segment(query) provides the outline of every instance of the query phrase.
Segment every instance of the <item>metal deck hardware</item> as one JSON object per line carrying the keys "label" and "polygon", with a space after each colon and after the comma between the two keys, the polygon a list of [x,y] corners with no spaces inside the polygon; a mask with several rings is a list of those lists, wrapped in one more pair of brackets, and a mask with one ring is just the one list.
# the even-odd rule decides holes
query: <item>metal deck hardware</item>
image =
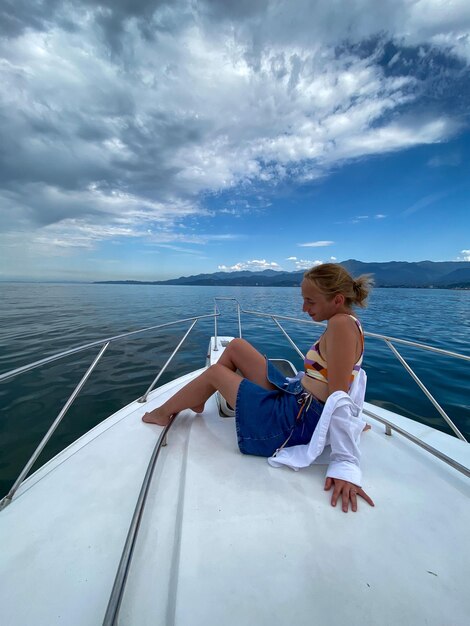
{"label": "metal deck hardware", "polygon": [[0,375],[0,383],[17,376],[47,364],[84,351],[96,346],[102,346],[100,351],[62,409],[18,476],[8,493],[0,502],[0,511],[11,502],[15,493],[30,471],[40,454],[72,404],[78,396],[84,385],[104,353],[110,344],[126,338],[152,330],[165,328],[191,320],[192,324],[178,345],[140,401],[145,402],[148,394],[153,388],[180,347],[198,320],[212,317],[216,320],[219,314],[216,308],[215,314],[208,314],[179,320],[125,333],[79,346],[10,371]]}
{"label": "metal deck hardware", "polygon": [[[137,516],[140,521],[145,503],[145,498],[141,505],[137,504],[133,519],[116,577],[115,584],[103,625],[104,626],[113,626],[118,623],[119,608],[123,595],[132,552],[128,544],[134,545],[138,529],[135,525],[134,520]],[[393,429],[434,456],[470,478],[470,470],[453,459],[399,427],[369,411],[363,412],[384,424],[386,434],[391,435]],[[236,298],[220,298],[216,299],[234,300],[237,304],[239,324],[239,336],[242,336],[240,317],[240,313],[248,314],[271,318],[287,339],[293,348],[303,360],[303,354],[279,322],[278,318],[303,323],[318,324],[320,323],[284,316],[280,316],[252,311],[244,311]],[[434,352],[462,358],[470,361],[470,357],[430,347],[412,342],[370,333],[375,338],[383,339],[388,345],[392,341],[429,349]],[[215,318],[215,346],[213,350],[217,349],[217,318]],[[453,425],[454,432],[461,433],[445,413],[449,425]],[[166,440],[166,428],[161,434],[162,442]],[[429,393],[425,393],[434,400],[435,405],[439,406]],[[422,382],[420,386],[427,391]],[[411,369],[407,363],[405,369]],[[150,465],[154,466],[151,459]]]}
{"label": "metal deck hardware", "polygon": [[161,432],[154,449],[146,471],[123,549],[107,608],[103,622],[103,626],[111,626],[117,623],[119,611],[121,603],[137,537],[152,477],[157,460],[162,447],[166,445],[166,438],[168,432],[175,420],[174,417]]}
{"label": "metal deck hardware", "polygon": [[0,511],[9,504],[17,490],[29,472],[42,451],[74,401],[78,396],[81,390],[109,345],[108,341],[101,349],[76,387],[60,412],[22,470],[8,493],[0,502]]}
{"label": "metal deck hardware", "polygon": [[[418,385],[430,401],[459,439],[466,441],[467,440],[441,406],[435,399],[392,343],[396,343],[408,346],[416,347],[421,349],[448,356],[465,360],[470,362],[470,356],[464,355],[458,353],[411,341],[364,331],[364,336],[382,340],[391,349],[393,353],[404,368]],[[278,321],[280,319],[302,323],[318,324],[324,326],[324,323],[305,320],[288,316],[282,316],[253,311],[246,311],[242,309],[242,313],[263,317],[268,317],[272,319],[302,359],[306,358],[298,347]],[[391,434],[390,427],[386,425],[386,433]]]}
{"label": "metal deck hardware", "polygon": [[[0,383],[24,373],[47,364],[84,351],[100,345],[102,349],[82,379],[21,472],[10,491],[0,502],[0,510],[11,502],[14,494],[29,472],[46,444],[69,408],[79,394],[82,388],[109,344],[140,334],[154,330],[158,330],[190,321],[191,325],[150,386],[138,401],[144,402],[195,325],[200,319],[214,318],[214,325],[215,349],[217,349],[217,319],[221,315],[217,305],[217,301],[231,301],[236,303],[238,322],[238,336],[242,338],[241,314],[267,318],[271,319],[283,334],[297,354],[303,359],[304,355],[278,320],[284,320],[304,324],[325,326],[324,323],[288,316],[243,309],[237,298],[228,296],[215,296],[214,301],[214,313],[191,317],[132,331],[96,341],[64,351],[10,371],[0,375]],[[387,345],[404,368],[410,375],[459,439],[466,441],[465,437],[398,351],[393,344],[397,344],[414,347],[439,354],[470,361],[470,356],[442,349],[416,342],[365,331],[364,336],[381,340]],[[386,434],[391,435],[392,430],[399,430],[382,420],[385,425]]]}
{"label": "metal deck hardware", "polygon": [[192,324],[174,350],[158,374],[143,396],[137,401],[144,404],[147,400],[148,394],[151,392],[162,375],[177,352],[197,322],[199,320],[195,319]]}
{"label": "metal deck hardware", "polygon": [[470,471],[468,468],[454,460],[407,431],[384,418],[371,411],[363,409],[363,413],[375,419],[385,425],[386,434],[391,434],[391,431],[394,430],[401,435],[427,451],[434,456],[435,456],[466,476],[470,478]]}

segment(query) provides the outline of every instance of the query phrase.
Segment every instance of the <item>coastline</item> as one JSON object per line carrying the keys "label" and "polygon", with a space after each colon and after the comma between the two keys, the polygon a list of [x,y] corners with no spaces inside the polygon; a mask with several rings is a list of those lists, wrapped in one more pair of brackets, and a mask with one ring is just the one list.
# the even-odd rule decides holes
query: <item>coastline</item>
{"label": "coastline", "polygon": [[[301,283],[283,284],[271,284],[223,282],[201,282],[195,283],[189,282],[167,283],[163,283],[159,281],[125,281],[93,281],[84,284],[100,284],[129,285],[146,285],[175,287],[180,286],[203,287],[213,286],[230,287],[299,287]],[[380,288],[391,289],[397,288],[414,289],[426,289],[437,290],[441,289],[450,290],[470,290],[470,284],[461,286],[445,286],[423,285],[383,284],[375,284],[374,289]]]}

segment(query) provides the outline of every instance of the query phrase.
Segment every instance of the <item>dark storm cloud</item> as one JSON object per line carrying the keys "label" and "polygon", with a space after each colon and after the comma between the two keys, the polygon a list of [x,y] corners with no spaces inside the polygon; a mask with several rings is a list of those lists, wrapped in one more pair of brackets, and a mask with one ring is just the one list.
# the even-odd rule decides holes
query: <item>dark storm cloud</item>
{"label": "dark storm cloud", "polygon": [[105,178],[109,176],[112,163],[102,159],[98,146],[102,145],[105,140],[113,136],[113,130],[108,117],[103,118],[104,112],[112,118],[124,119],[132,114],[133,108],[132,103],[125,93],[115,91],[108,106],[99,98],[85,111],[74,110],[67,104],[62,105],[49,93],[46,98],[40,93],[34,94],[36,97],[13,110],[4,110],[0,116],[0,131],[2,138],[2,144],[0,150],[0,180],[6,186],[24,181],[38,182],[70,189],[78,189],[91,180]]}
{"label": "dark storm cloud", "polygon": [[266,11],[270,5],[270,0],[206,0],[200,3],[203,11],[205,10],[206,15],[217,20],[235,20],[237,21],[259,15]]}
{"label": "dark storm cloud", "polygon": [[153,17],[158,10],[169,6],[175,9],[178,4],[187,4],[172,0],[76,0],[72,2],[65,0],[3,0],[0,10],[0,33],[7,37],[15,37],[21,34],[26,30],[46,31],[52,26],[58,26],[70,32],[76,31],[80,27],[76,20],[76,11],[82,9],[90,11],[96,24],[102,31],[105,40],[113,50],[120,51],[126,22],[131,19],[135,19],[138,23],[143,36],[151,37],[155,28],[169,28],[172,24],[171,15],[162,15],[159,21],[152,23]]}
{"label": "dark storm cloud", "polygon": [[52,24],[58,22],[62,25],[67,23],[67,13],[72,4],[75,7],[82,6],[98,12],[99,15],[113,15],[117,21],[123,21],[129,17],[150,18],[157,9],[162,6],[176,3],[168,0],[76,0],[72,3],[63,0],[2,0],[0,7],[0,31],[10,36],[16,36],[28,28],[36,30],[45,30]]}
{"label": "dark storm cloud", "polygon": [[132,19],[136,20],[141,34],[147,39],[152,39],[155,32],[160,29],[164,30],[169,29],[174,25],[167,15],[163,15],[160,20],[154,20],[155,13],[162,7],[171,6],[173,10],[171,14],[179,3],[168,0],[116,0],[101,0],[98,4],[92,0],[81,0],[82,4],[94,10],[96,23],[101,29],[106,42],[115,53],[121,53],[124,43],[126,22]]}
{"label": "dark storm cloud", "polygon": [[51,24],[51,20],[55,19],[58,7],[63,4],[63,0],[2,0],[0,7],[0,33],[9,37],[15,37],[21,34],[25,29],[44,30]]}

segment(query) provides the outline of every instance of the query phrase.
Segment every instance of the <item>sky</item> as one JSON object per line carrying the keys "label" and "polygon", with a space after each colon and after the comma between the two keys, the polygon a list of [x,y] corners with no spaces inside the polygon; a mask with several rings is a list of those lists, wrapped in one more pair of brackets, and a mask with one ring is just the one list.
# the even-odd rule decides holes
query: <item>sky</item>
{"label": "sky", "polygon": [[470,2],[463,0],[106,0],[0,0],[0,280],[155,280],[219,271],[271,269],[293,271],[331,260],[390,261],[470,261]]}

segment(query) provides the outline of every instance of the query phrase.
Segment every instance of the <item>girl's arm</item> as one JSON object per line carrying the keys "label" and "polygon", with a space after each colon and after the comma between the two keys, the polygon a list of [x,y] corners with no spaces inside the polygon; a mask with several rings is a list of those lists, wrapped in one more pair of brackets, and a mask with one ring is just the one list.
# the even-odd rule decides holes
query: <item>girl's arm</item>
{"label": "girl's arm", "polygon": [[326,358],[328,365],[328,389],[329,395],[336,391],[343,391],[348,393],[350,386],[351,375],[359,354],[361,347],[359,343],[360,339],[358,330],[352,319],[345,315],[337,315],[330,319],[328,323],[328,330],[325,337],[326,341]]}
{"label": "girl's arm", "polygon": [[[333,317],[329,320],[326,338],[326,357],[328,365],[328,389],[329,395],[336,391],[349,392],[352,370],[359,357],[361,347],[357,329],[351,318],[342,315]],[[350,482],[332,477],[326,477],[325,490],[330,490],[333,486],[333,493],[331,499],[332,506],[336,506],[337,501],[341,500],[343,512],[348,512],[350,502],[354,513],[357,509],[357,496],[361,497],[373,507],[374,503],[361,487]],[[351,441],[351,448],[355,448],[355,442]]]}

